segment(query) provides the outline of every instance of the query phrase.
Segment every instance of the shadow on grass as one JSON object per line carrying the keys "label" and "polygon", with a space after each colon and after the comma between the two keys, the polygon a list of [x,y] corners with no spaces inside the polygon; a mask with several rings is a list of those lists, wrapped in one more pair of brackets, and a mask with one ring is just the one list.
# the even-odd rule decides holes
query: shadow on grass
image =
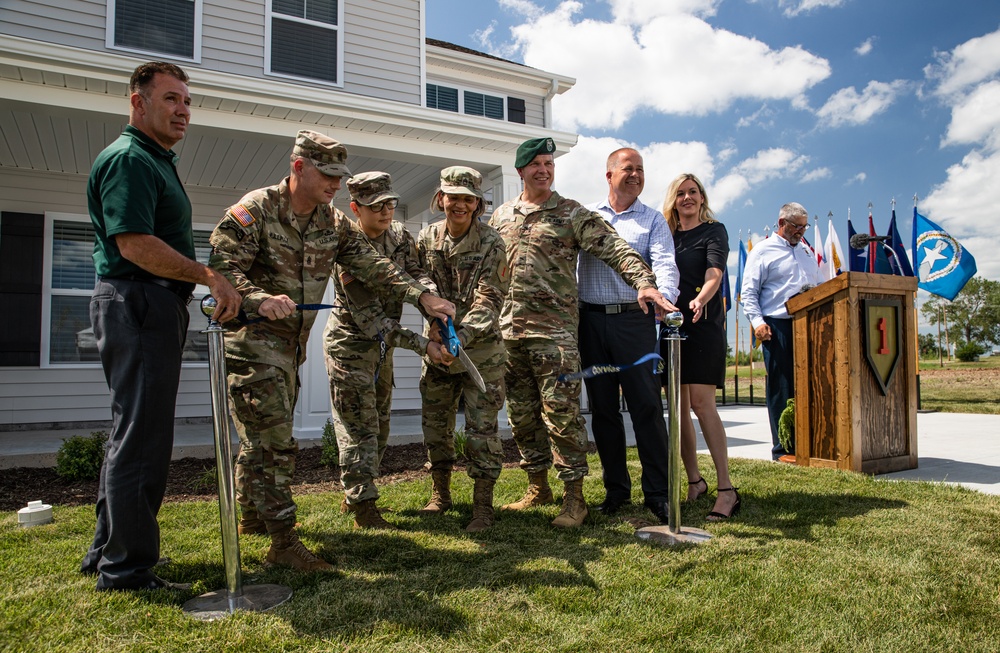
{"label": "shadow on grass", "polygon": [[862,494],[840,493],[821,494],[789,491],[758,497],[749,494],[743,497],[743,508],[736,523],[754,526],[754,532],[735,530],[730,534],[738,537],[761,538],[759,529],[772,530],[783,538],[810,541],[818,539],[813,531],[815,527],[832,527],[842,520],[855,518],[874,511],[905,509],[909,505],[906,501],[885,499]]}
{"label": "shadow on grass", "polygon": [[[497,592],[548,596],[553,589],[557,595],[574,596],[574,588],[593,594],[602,591],[586,567],[604,556],[609,548],[635,544],[633,536],[607,529],[607,522],[590,520],[580,529],[556,530],[549,524],[555,510],[534,510],[521,513],[498,512],[498,521],[492,529],[472,536],[462,530],[471,517],[471,507],[455,505],[458,509],[441,516],[413,516],[407,510],[388,517],[402,531],[344,530],[301,530],[305,537],[320,544],[313,549],[336,566],[334,573],[301,574],[287,569],[263,568],[256,557],[244,561],[244,569],[256,569],[244,582],[284,584],[292,588],[296,596],[278,612],[296,631],[305,636],[346,641],[385,632],[414,633],[421,637],[445,637],[474,628],[467,613],[454,605],[456,600],[493,601]],[[185,571],[224,582],[224,574],[222,566]]]}

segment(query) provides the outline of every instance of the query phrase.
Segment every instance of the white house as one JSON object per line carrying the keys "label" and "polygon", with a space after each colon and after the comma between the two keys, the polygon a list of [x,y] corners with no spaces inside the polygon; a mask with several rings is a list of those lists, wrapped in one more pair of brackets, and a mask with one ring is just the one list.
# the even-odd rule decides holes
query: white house
{"label": "white house", "polygon": [[[426,210],[441,167],[458,164],[474,167],[485,176],[489,198],[497,204],[521,191],[513,163],[516,146],[527,138],[550,136],[562,153],[574,146],[576,135],[551,130],[550,99],[572,87],[573,80],[425,37],[424,0],[4,0],[0,18],[0,430],[110,420],[109,396],[94,349],[87,308],[94,281],[85,187],[94,156],[119,135],[127,120],[127,82],[136,64],[155,59],[178,63],[191,77],[193,119],[187,135],[174,149],[180,154],[179,171],[194,205],[199,256],[207,260],[207,236],[226,208],[249,190],[278,182],[286,174],[293,135],[304,127],[326,133],[348,145],[351,171],[386,170],[404,199],[395,215],[415,231],[432,219]],[[176,418],[207,418],[210,408],[203,318],[193,301],[188,361],[184,364]],[[302,374],[303,390],[295,423],[298,433],[319,431],[330,413],[320,334],[326,316],[319,317]],[[394,410],[419,409],[419,359],[408,352],[398,352]],[[334,202],[347,211],[346,191]]]}

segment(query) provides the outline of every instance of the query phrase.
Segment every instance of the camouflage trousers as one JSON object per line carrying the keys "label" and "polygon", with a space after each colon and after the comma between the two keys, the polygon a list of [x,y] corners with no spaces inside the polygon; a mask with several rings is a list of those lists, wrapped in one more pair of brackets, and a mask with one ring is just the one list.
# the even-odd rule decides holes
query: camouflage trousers
{"label": "camouflage trousers", "polygon": [[564,481],[577,480],[587,475],[589,470],[586,456],[589,445],[585,424],[580,412],[581,381],[561,382],[557,381],[559,374],[577,372],[581,369],[577,344],[542,338],[525,338],[506,341],[507,353],[506,375],[508,414],[513,436],[522,458],[520,467],[530,473],[545,471],[554,464],[559,478]]}
{"label": "camouflage trousers", "polygon": [[326,363],[329,377],[334,426],[338,446],[341,477],[347,503],[354,504],[380,497],[374,481],[379,475],[379,466],[388,442],[393,385],[393,349],[389,348],[376,380],[375,376],[379,360],[378,344],[365,342],[365,347],[359,347],[353,351],[338,351],[336,357],[327,352]]}
{"label": "camouflage trousers", "polygon": [[465,453],[468,460],[468,475],[474,479],[498,479],[502,468],[503,452],[498,432],[497,414],[504,404],[505,396],[503,373],[500,365],[485,365],[480,368],[487,391],[481,392],[467,372],[455,373],[446,372],[425,363],[420,380],[420,390],[422,398],[422,431],[432,470],[451,470],[457,458],[454,433],[460,397],[464,399],[465,413]]}
{"label": "camouflage trousers", "polygon": [[244,519],[262,518],[270,533],[281,532],[295,526],[296,506],[293,500],[290,487],[293,476],[298,445],[293,436],[293,411],[296,403],[299,385],[297,376],[279,367],[227,358],[228,381],[231,403],[231,412],[240,440],[240,450],[236,460],[235,473],[236,499],[241,506]]}

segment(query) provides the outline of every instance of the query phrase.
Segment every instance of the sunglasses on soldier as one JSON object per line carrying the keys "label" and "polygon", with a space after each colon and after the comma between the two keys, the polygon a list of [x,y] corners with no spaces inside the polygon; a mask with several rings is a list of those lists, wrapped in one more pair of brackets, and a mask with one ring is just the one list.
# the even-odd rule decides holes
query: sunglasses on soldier
{"label": "sunglasses on soldier", "polygon": [[392,210],[396,208],[398,204],[399,199],[390,199],[379,202],[370,204],[365,206],[375,213],[381,212],[385,208]]}

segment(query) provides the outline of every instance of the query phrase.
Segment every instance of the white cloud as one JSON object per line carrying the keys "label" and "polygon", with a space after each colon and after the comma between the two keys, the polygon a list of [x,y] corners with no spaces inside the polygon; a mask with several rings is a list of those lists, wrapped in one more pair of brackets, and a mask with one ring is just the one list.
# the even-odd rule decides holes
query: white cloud
{"label": "white cloud", "polygon": [[990,79],[1000,72],[1000,29],[991,33],[970,40],[958,46],[950,52],[938,54],[938,64],[928,65],[924,70],[927,79],[938,82],[935,93],[946,100],[969,87]]}
{"label": "white cloud", "polygon": [[832,171],[827,167],[823,167],[814,169],[805,173],[800,180],[800,183],[807,183],[830,178],[832,175]]}
{"label": "white cloud", "polygon": [[829,7],[834,8],[843,4],[844,0],[780,0],[779,5],[785,7],[784,14],[790,17],[824,7]]}
{"label": "white cloud", "polygon": [[[702,115],[727,109],[736,99],[796,101],[807,90],[830,75],[830,63],[798,46],[774,50],[761,41],[712,27],[698,16],[714,13],[715,0],[684,0],[681,4],[651,0],[611,0],[613,20],[577,19],[582,3],[566,0],[550,11],[534,14],[538,6],[523,1],[501,0],[506,7],[522,7],[526,22],[511,28],[513,43],[527,65],[577,78],[575,87],[552,101],[557,129],[617,129],[636,113],[647,109],[675,115]],[[697,62],[697,66],[667,65],[663,62]],[[615,93],[608,93],[609,80],[614,80]]]}
{"label": "white cloud", "polygon": [[875,38],[874,36],[867,39],[855,48],[854,52],[860,56],[865,56],[871,53],[873,49],[874,45]]}
{"label": "white cloud", "polygon": [[682,173],[692,172],[707,186],[713,177],[715,167],[706,144],[698,142],[682,143],[678,142],[662,143],[656,142],[643,146],[608,137],[595,137],[581,136],[576,146],[568,153],[558,158],[556,162],[555,186],[559,193],[586,204],[599,201],[607,196],[608,189],[605,176],[607,156],[619,147],[633,147],[642,154],[646,177],[646,185],[640,198],[644,203],[657,209],[661,208],[666,190],[671,180]]}
{"label": "white cloud", "polygon": [[920,204],[920,210],[958,239],[976,258],[980,274],[988,278],[1000,278],[1000,264],[996,244],[1000,239],[1000,222],[995,218],[1000,201],[1000,184],[995,183],[1000,174],[1000,118],[996,110],[1000,97],[1000,29],[961,44],[948,53],[938,54],[938,64],[924,68],[928,80],[939,83],[934,92],[941,101],[952,108],[952,116],[941,146],[966,145],[972,148],[960,161],[947,169],[945,177]]}
{"label": "white cloud", "polygon": [[817,112],[817,116],[822,124],[831,127],[839,127],[845,125],[857,125],[866,123],[875,116],[886,111],[896,99],[909,86],[905,80],[896,80],[888,83],[872,81],[866,86],[863,92],[859,94],[853,86],[844,88],[833,94]]}
{"label": "white cloud", "polygon": [[946,180],[934,188],[930,195],[919,203],[920,212],[936,222],[961,242],[976,258],[981,276],[994,279],[1000,278],[1000,258],[996,257],[996,243],[1000,241],[1000,223],[997,219],[997,208],[1000,204],[1000,186],[995,182],[1000,176],[1000,153],[996,152],[987,155],[974,151],[964,157],[961,162],[948,168]]}
{"label": "white cloud", "polygon": [[844,185],[851,185],[855,183],[863,184],[867,178],[867,174],[864,172],[858,172],[855,176],[848,180],[848,182]]}
{"label": "white cloud", "polygon": [[952,108],[952,118],[942,145],[982,145],[993,151],[1000,149],[1000,113],[995,108],[1000,105],[1000,81],[991,81],[983,84],[966,94],[962,94]]}

